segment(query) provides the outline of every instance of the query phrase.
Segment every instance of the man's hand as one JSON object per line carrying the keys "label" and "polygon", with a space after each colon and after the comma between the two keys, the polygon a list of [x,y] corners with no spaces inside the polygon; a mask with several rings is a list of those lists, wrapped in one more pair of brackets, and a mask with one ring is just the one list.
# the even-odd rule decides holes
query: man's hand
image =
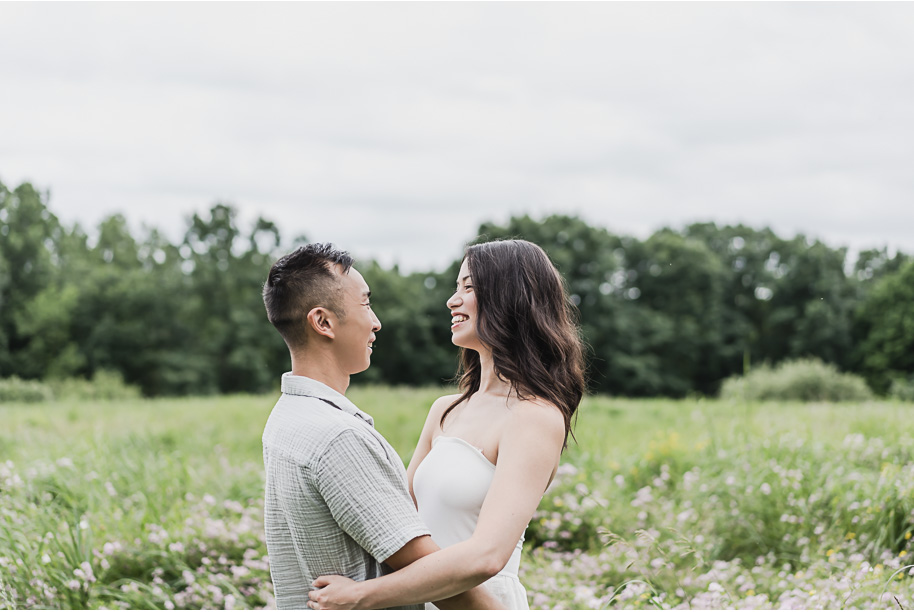
{"label": "man's hand", "polygon": [[343,610],[350,609],[364,609],[364,606],[360,604],[359,583],[343,576],[321,576],[313,581],[312,586],[317,588],[310,591],[308,604],[311,609]]}

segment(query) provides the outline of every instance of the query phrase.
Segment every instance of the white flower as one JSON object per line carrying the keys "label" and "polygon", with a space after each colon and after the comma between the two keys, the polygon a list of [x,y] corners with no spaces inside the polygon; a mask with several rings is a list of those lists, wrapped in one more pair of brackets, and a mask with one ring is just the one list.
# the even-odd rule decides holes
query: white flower
{"label": "white flower", "polygon": [[766,482],[760,486],[760,490],[765,496],[770,495],[772,491],[771,486]]}

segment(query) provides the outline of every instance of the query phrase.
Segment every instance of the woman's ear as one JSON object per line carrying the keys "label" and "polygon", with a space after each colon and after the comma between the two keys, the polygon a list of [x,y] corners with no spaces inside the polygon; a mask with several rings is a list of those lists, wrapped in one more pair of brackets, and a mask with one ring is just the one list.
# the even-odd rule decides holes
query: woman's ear
{"label": "woman's ear", "polygon": [[335,338],[335,327],[336,323],[334,315],[332,312],[322,307],[315,307],[307,314],[306,319],[308,326],[316,333],[331,339]]}

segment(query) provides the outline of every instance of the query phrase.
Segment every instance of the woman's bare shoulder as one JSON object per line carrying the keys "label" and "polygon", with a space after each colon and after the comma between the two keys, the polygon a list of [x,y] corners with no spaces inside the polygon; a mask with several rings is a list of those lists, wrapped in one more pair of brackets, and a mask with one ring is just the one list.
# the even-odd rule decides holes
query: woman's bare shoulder
{"label": "woman's bare shoulder", "polygon": [[517,424],[522,424],[526,427],[530,427],[540,430],[551,432],[565,432],[565,422],[563,414],[560,408],[547,400],[539,398],[528,398],[526,399],[519,399],[513,407],[511,419]]}
{"label": "woman's bare shoulder", "polygon": [[461,397],[461,394],[452,394],[440,397],[434,401],[429,411],[429,417],[436,417],[440,419],[441,415],[445,412],[445,410]]}

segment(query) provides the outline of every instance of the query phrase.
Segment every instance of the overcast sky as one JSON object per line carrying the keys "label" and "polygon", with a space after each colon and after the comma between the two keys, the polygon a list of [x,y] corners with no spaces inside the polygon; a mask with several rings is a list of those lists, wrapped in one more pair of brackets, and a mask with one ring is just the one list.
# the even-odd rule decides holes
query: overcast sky
{"label": "overcast sky", "polygon": [[914,248],[914,6],[910,3],[682,3],[402,3],[264,4],[0,3],[0,180],[11,188],[26,180],[51,192],[50,207],[66,222],[92,227],[107,215],[121,211],[137,229],[145,222],[179,238],[191,213],[206,211],[217,199],[237,206],[244,227],[259,214],[277,222],[287,241],[301,233],[407,269],[438,269],[456,258],[483,221],[505,222],[513,214],[572,213],[616,233],[645,237],[660,227],[701,220],[771,226],[784,236],[802,232],[836,246]]}

